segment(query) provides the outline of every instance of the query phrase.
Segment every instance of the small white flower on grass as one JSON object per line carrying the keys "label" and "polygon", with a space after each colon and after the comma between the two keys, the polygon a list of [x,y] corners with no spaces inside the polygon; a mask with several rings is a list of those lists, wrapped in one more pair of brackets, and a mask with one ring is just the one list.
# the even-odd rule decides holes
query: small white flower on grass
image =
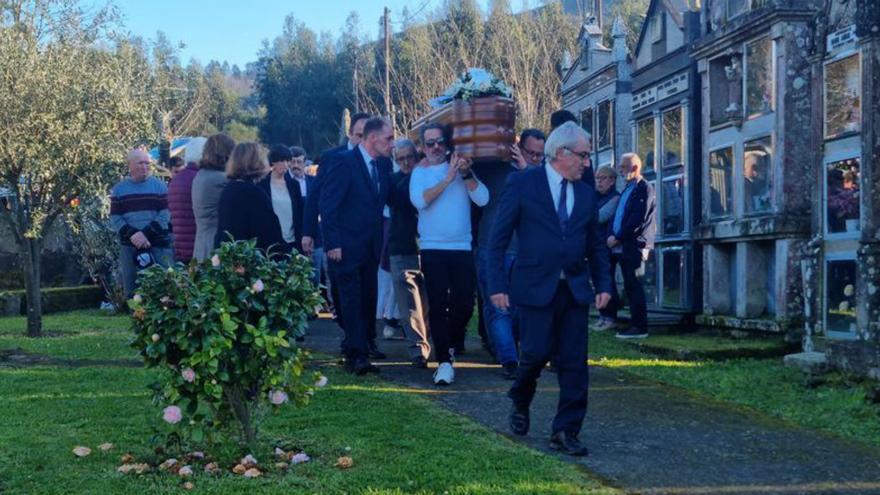
{"label": "small white flower on grass", "polygon": [[73,449],[73,453],[78,457],[83,457],[87,456],[91,454],[91,449],[87,447],[83,446],[78,446]]}
{"label": "small white flower on grass", "polygon": [[309,462],[310,458],[305,452],[300,452],[293,455],[290,459],[290,463],[294,465]]}
{"label": "small white flower on grass", "polygon": [[318,379],[315,384],[315,386],[321,388],[325,387],[328,383],[328,379],[325,375],[321,375]]}

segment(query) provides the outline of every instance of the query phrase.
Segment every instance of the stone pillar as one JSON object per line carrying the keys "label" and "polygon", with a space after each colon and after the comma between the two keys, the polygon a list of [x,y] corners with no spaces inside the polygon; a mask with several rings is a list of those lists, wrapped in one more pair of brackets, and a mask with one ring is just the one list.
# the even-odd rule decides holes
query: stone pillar
{"label": "stone pillar", "polygon": [[[693,208],[699,208],[699,205],[694,205],[692,198],[695,198],[692,189],[700,186],[694,179],[693,166],[692,161],[695,157],[692,157],[693,139],[699,139],[699,134],[691,131],[690,127],[692,119],[690,98],[686,98],[681,101],[681,114],[682,116],[681,127],[685,142],[683,149],[682,163],[684,164],[684,181],[683,214],[684,223],[682,231],[685,235],[690,234],[692,227]],[[695,84],[694,80],[689,84]]]}
{"label": "stone pillar", "polygon": [[754,242],[738,242],[736,248],[736,289],[737,287],[735,313],[738,318],[758,318],[766,311],[767,287],[767,273],[769,266],[766,254],[759,244]]}
{"label": "stone pillar", "polygon": [[[781,192],[782,197],[777,199],[777,206],[780,211],[790,215],[796,212],[811,212],[813,196],[809,192],[816,186],[813,182],[814,164],[819,162],[816,156],[818,150],[811,131],[812,127],[812,88],[811,84],[812,72],[808,53],[805,47],[812,33],[804,23],[787,23],[782,25],[783,36],[777,39],[778,62],[781,66],[777,73],[780,79],[777,83],[777,110],[782,116],[777,118],[776,143],[774,152],[781,156],[781,177],[773,179],[779,181],[781,186],[775,189]],[[804,236],[810,235],[804,231]]]}
{"label": "stone pillar", "polygon": [[880,348],[880,4],[871,0],[860,0],[858,4],[857,33],[862,51],[862,153],[861,168],[862,178],[861,205],[861,239],[857,257],[859,278],[857,288],[862,300],[857,309],[857,319],[860,339],[871,342],[875,348]]}
{"label": "stone pillar", "polygon": [[703,278],[705,282],[703,289],[704,313],[708,315],[731,315],[734,311],[733,303],[730,296],[731,292],[730,286],[733,281],[730,278],[730,251],[719,244],[705,244],[703,251],[704,260],[703,267]]}
{"label": "stone pillar", "polygon": [[[807,262],[811,280],[807,283],[814,283],[818,280],[816,268],[818,263],[820,242],[818,238],[811,240],[799,238],[787,238],[777,240],[775,253],[776,259],[776,277],[775,281],[776,307],[776,319],[784,324],[783,330],[790,341],[799,340],[804,332],[805,304],[816,304],[817,300],[805,301],[804,280],[804,267],[801,262]],[[815,284],[808,292],[812,295],[821,293],[819,286]],[[818,316],[817,309],[811,307],[810,314]]]}

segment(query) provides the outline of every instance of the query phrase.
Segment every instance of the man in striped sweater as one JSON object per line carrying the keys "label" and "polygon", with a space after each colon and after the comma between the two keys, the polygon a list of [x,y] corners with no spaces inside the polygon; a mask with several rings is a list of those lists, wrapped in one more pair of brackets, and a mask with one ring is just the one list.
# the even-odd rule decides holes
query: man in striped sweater
{"label": "man in striped sweater", "polygon": [[130,152],[126,158],[130,175],[114,186],[111,192],[111,226],[119,234],[120,250],[120,264],[124,287],[127,297],[131,297],[136,286],[137,272],[139,268],[136,257],[144,263],[151,261],[167,267],[172,261],[171,236],[169,230],[170,216],[167,199],[167,188],[162,181],[151,176],[150,157],[144,150],[136,149]]}

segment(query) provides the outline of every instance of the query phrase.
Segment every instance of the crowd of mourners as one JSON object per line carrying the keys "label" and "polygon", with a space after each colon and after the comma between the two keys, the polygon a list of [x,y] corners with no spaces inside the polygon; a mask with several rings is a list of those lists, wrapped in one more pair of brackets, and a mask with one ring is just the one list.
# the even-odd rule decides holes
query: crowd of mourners
{"label": "crowd of mourners", "polygon": [[[236,142],[224,133],[190,139],[182,155],[172,159],[170,183],[151,175],[152,162],[147,150],[133,149],[127,157],[129,175],[111,191],[111,222],[119,236],[122,276],[126,294],[134,294],[138,271],[153,264],[205,260],[224,240],[253,240],[270,254],[301,254],[312,259],[314,283],[325,290],[326,307],[344,332],[341,349],[346,369],[357,376],[380,371],[372,362],[386,358],[377,344],[377,328],[385,339],[406,339],[412,367],[426,370],[433,357],[433,383],[446,386],[455,382],[455,359],[465,353],[465,336],[475,308],[483,346],[501,366],[503,377],[512,380],[510,428],[522,436],[529,430],[529,409],[539,375],[548,363],[557,374],[561,391],[550,446],[572,455],[587,455],[578,438],[588,399],[587,336],[590,305],[595,305],[599,314],[593,330],[617,329],[618,338],[645,338],[648,328],[645,294],[640,278],[653,242],[654,191],[641,176],[642,161],[634,152],[619,156],[615,165],[592,169],[590,136],[567,110],[553,113],[548,134],[537,128],[524,129],[510,151],[512,162],[475,163],[454,151],[448,127],[432,123],[421,128],[418,142],[396,137],[388,120],[360,113],[352,116],[345,143],[316,155],[313,163],[303,147]],[[622,302],[615,284],[620,272],[630,318],[617,319]]]}

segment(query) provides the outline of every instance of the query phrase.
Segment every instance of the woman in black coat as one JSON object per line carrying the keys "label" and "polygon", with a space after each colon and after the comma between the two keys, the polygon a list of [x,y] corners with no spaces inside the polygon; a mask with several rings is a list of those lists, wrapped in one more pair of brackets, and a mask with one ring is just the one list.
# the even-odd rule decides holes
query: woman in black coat
{"label": "woman in black coat", "polygon": [[299,184],[289,173],[291,161],[293,156],[289,148],[281,145],[274,145],[268,153],[268,161],[272,171],[264,178],[257,183],[270,198],[273,209],[280,223],[282,235],[290,250],[301,245],[304,211],[304,202]]}
{"label": "woman in black coat", "polygon": [[256,239],[258,248],[265,250],[271,249],[273,253],[289,253],[288,245],[283,238],[280,223],[273,210],[270,198],[256,182],[260,180],[270,171],[262,147],[256,143],[241,143],[236,145],[232,152],[226,167],[228,182],[221,195],[219,206],[219,213],[217,234],[215,238],[215,247],[231,238],[235,240],[247,240]]}

